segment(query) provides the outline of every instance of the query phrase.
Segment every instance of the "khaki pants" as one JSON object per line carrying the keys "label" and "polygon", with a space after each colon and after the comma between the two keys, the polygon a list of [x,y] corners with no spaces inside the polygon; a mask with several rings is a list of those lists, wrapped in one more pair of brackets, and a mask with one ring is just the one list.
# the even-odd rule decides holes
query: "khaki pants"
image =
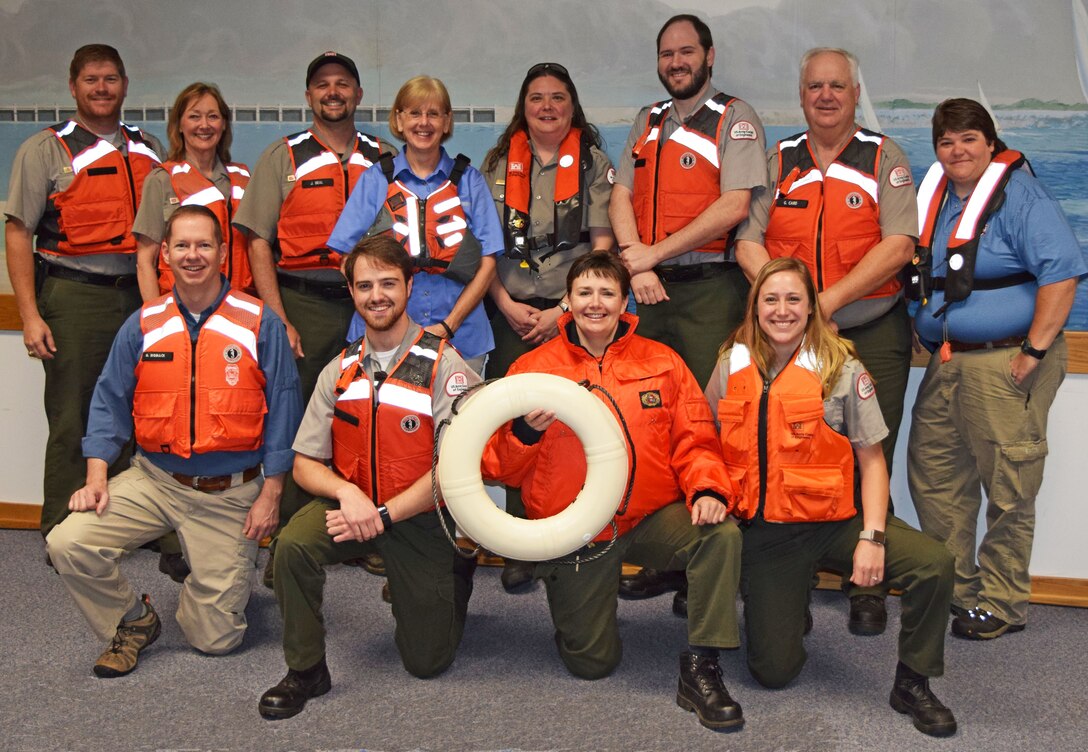
{"label": "khaki pants", "polygon": [[[1046,433],[1048,412],[1066,372],[1067,346],[1063,336],[1056,338],[1046,357],[1020,386],[1012,382],[1010,362],[1019,351],[1011,348],[954,353],[949,363],[941,363],[937,352],[931,357],[914,406],[908,453],[908,481],[922,530],[944,543],[957,561],[953,603],[962,608],[982,607],[1011,624],[1025,624],[1031,584],[1029,570],[1035,520],[1035,499],[1042,481],[1047,447]],[[976,553],[976,533],[983,489],[987,497],[987,530]]]}
{"label": "khaki pants", "polygon": [[690,645],[733,649],[740,645],[735,601],[739,582],[741,558],[741,534],[732,517],[717,525],[693,526],[685,504],[677,502],[666,506],[642,520],[635,528],[618,539],[612,549],[600,558],[577,566],[544,562],[537,565],[535,575],[544,581],[561,659],[571,673],[582,678],[597,679],[609,675],[621,661],[622,648],[617,621],[617,602],[620,572],[624,561],[659,570],[686,570],[689,584],[688,641]]}
{"label": "khaki pants", "polygon": [[258,543],[241,535],[247,514],[262,487],[260,478],[225,491],[210,494],[185,487],[144,458],[136,455],[132,467],[109,481],[110,500],[101,517],[92,511],[70,514],[47,538],[48,551],[62,581],[97,636],[104,641],[112,638],[122,617],[138,601],[138,595],[120,572],[118,564],[123,554],[176,529],[186,559],[193,571],[182,586],[176,618],[190,644],[202,652],[221,655],[240,645],[247,625],[244,611],[250,595]]}

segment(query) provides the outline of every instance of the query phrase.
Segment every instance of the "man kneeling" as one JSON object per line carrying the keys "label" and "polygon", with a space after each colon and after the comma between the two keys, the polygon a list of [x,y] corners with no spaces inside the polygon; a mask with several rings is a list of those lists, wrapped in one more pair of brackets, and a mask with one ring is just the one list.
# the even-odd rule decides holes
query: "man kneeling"
{"label": "man kneeling", "polygon": [[[228,653],[241,643],[259,540],[275,529],[284,478],[293,458],[290,444],[301,415],[298,377],[282,321],[256,299],[230,289],[219,271],[226,248],[216,216],[204,206],[182,206],[169,218],[161,251],[175,276],[174,290],[136,311],[119,330],[93,395],[83,451],[87,461],[86,485],[74,493],[68,505],[73,512],[47,539],[48,552],[62,581],[97,635],[112,642],[94,665],[94,674],[104,678],[123,676],[136,668],[139,653],[158,638],[162,625],[146,594],[141,599],[120,573],[118,563],[123,554],[176,529],[191,572],[180,591],[177,620],[189,642],[200,651],[213,654]],[[107,482],[107,469],[134,434],[138,449],[130,468]]]}
{"label": "man kneeling", "polygon": [[325,658],[325,633],[320,607],[325,579],[324,567],[378,551],[385,560],[395,622],[395,641],[406,671],[422,679],[436,675],[451,665],[464,625],[476,561],[459,558],[445,535],[433,506],[430,476],[436,426],[449,417],[453,399],[480,379],[442,338],[424,331],[404,312],[412,286],[413,262],[398,241],[382,236],[361,240],[343,266],[354,304],[366,325],[365,336],[348,347],[322,370],[295,441],[294,478],[301,488],[319,497],[295,514],[277,540],[274,562],[274,588],[284,622],[283,646],[288,672],[282,681],[261,696],[258,712],[267,719],[288,718],[302,711],[307,700],[330,691],[331,681]]}

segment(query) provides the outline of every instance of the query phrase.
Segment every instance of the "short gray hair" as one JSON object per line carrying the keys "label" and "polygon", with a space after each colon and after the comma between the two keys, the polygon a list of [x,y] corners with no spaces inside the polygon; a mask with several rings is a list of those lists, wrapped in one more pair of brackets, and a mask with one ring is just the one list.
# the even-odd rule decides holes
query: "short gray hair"
{"label": "short gray hair", "polygon": [[816,47],[808,50],[804,53],[801,59],[799,69],[799,89],[804,87],[804,77],[807,66],[813,58],[821,54],[828,53],[838,54],[845,58],[849,64],[852,83],[853,87],[859,85],[859,65],[857,57],[847,50],[841,48],[825,47]]}

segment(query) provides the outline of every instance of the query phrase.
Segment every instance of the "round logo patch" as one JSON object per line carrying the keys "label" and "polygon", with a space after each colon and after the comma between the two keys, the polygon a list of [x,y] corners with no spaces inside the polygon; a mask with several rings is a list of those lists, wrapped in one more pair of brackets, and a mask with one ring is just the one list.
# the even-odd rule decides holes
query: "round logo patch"
{"label": "round logo patch", "polygon": [[729,135],[732,140],[757,140],[757,132],[752,123],[743,120],[734,123],[730,130]]}
{"label": "round logo patch", "polygon": [[685,169],[692,169],[696,163],[696,156],[690,152],[685,152],[680,158],[680,165]]}
{"label": "round logo patch", "polygon": [[241,348],[235,344],[231,344],[226,346],[223,352],[224,360],[228,363],[236,363],[241,359],[242,353]]}
{"label": "round logo patch", "polygon": [[899,166],[892,171],[889,177],[889,183],[894,187],[900,187],[913,184],[912,177],[908,168],[903,166]]}
{"label": "round logo patch", "polygon": [[421,422],[417,415],[408,415],[403,418],[400,423],[400,426],[403,432],[408,433],[413,433],[420,428]]}
{"label": "round logo patch", "polygon": [[852,192],[846,196],[845,202],[848,207],[852,209],[856,209],[862,207],[863,201],[861,194],[857,192]]}
{"label": "round logo patch", "polygon": [[615,169],[610,167],[607,173],[607,180],[610,185],[615,183],[615,176],[616,172]]}
{"label": "round logo patch", "polygon": [[466,391],[469,385],[467,377],[464,372],[455,372],[450,376],[445,385],[445,391],[448,396],[455,397]]}
{"label": "round logo patch", "polygon": [[856,384],[856,389],[858,397],[865,401],[875,395],[875,387],[871,378],[867,372],[863,372],[858,378]]}
{"label": "round logo patch", "polygon": [[571,154],[567,154],[562,156],[559,160],[559,166],[565,168],[570,167],[574,162],[574,158]]}

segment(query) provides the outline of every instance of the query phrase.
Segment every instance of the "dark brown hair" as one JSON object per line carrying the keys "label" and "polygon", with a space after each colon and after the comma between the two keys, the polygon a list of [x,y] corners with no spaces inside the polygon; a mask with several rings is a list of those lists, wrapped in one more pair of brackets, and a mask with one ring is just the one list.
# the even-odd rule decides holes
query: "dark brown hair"
{"label": "dark brown hair", "polygon": [[353,274],[355,266],[359,259],[365,258],[371,263],[380,267],[393,267],[400,270],[406,284],[413,277],[414,269],[411,258],[400,243],[388,235],[383,234],[362,238],[345,260],[343,266],[343,272],[350,286],[354,284]]}
{"label": "dark brown hair", "polygon": [[989,112],[979,102],[966,98],[953,98],[942,101],[935,109],[932,120],[932,142],[935,150],[940,138],[949,132],[960,133],[970,130],[980,130],[988,144],[993,144],[995,155],[1007,149],[1007,145],[998,137],[993,119]]}
{"label": "dark brown hair", "polygon": [[619,284],[621,293],[624,298],[628,296],[630,289],[631,279],[629,271],[617,255],[609,251],[592,251],[574,261],[568,273],[566,280],[566,289],[568,296],[571,292],[574,280],[583,275],[591,275],[613,280]]}

